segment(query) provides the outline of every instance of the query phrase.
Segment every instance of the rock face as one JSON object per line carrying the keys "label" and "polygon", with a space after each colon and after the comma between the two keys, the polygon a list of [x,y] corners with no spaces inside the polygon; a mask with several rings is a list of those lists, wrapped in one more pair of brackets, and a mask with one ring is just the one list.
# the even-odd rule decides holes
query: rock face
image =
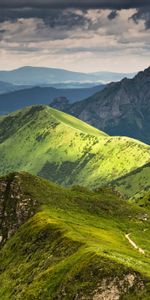
{"label": "rock face", "polygon": [[150,128],[150,67],[143,72],[138,73],[133,79],[128,79],[126,78],[119,82],[110,84],[102,91],[97,93],[93,96],[87,99],[74,104],[69,106],[65,111],[100,129],[106,132],[111,135],[123,135],[138,139],[149,144],[150,142],[150,134],[149,136]]}
{"label": "rock face", "polygon": [[56,109],[58,109],[62,111],[64,111],[68,109],[69,107],[69,100],[65,97],[57,97],[59,98],[55,98],[50,105],[51,106]]}
{"label": "rock face", "polygon": [[33,201],[28,195],[24,195],[21,189],[21,184],[19,175],[18,175],[14,173],[6,177],[1,178],[0,181],[0,246],[2,245],[16,232],[20,225],[21,225],[30,217],[34,214],[35,209],[36,205],[36,201]]}
{"label": "rock face", "polygon": [[106,300],[104,299],[111,300],[119,300],[125,294],[129,293],[132,288],[134,288],[134,285],[136,285],[139,290],[145,289],[144,288],[143,282],[139,279],[141,278],[136,274],[129,274],[131,273],[124,275],[122,279],[120,278],[115,277],[114,279],[110,278],[109,281],[107,277],[107,279],[103,279],[102,281],[97,287],[93,294],[93,295],[88,298],[83,296],[81,299],[82,300]]}

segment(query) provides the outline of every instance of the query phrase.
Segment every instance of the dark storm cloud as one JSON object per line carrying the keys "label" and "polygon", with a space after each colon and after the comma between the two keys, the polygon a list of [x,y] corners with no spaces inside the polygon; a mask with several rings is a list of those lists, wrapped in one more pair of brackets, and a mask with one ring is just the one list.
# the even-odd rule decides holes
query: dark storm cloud
{"label": "dark storm cloud", "polygon": [[126,8],[124,9],[133,8],[137,8],[141,7],[148,6],[150,5],[149,0],[0,0],[0,7],[3,8],[18,8],[29,7],[42,8],[46,7],[53,8],[66,8],[70,7],[83,8],[102,8],[117,9],[121,9]]}
{"label": "dark storm cloud", "polygon": [[118,15],[118,12],[116,10],[112,10],[108,16],[108,19],[111,20],[115,19]]}
{"label": "dark storm cloud", "polygon": [[[110,9],[111,11],[108,17],[110,21],[114,19],[119,15],[118,11],[122,9],[136,8],[137,12],[131,18],[137,23],[142,19],[145,23],[145,28],[148,29],[150,28],[150,0],[79,0],[16,0],[0,0],[0,23],[7,21],[15,22],[20,18],[26,19],[33,18],[37,18],[42,19],[45,24],[46,25],[52,28],[55,27],[60,27],[63,29],[70,29],[75,27],[79,27],[89,29],[94,29],[93,25],[90,19],[88,18],[86,13],[88,9]],[[83,12],[81,14],[75,10],[69,8],[78,8]],[[96,27],[100,26],[100,24],[95,24]],[[67,12],[66,8],[68,8]]]}
{"label": "dark storm cloud", "polygon": [[52,28],[57,27],[61,27],[64,29],[76,27],[82,27],[86,26],[87,28],[91,26],[91,21],[86,15],[86,11],[82,13],[83,14],[77,12],[74,10],[68,10],[70,11],[58,9],[57,10],[49,9],[38,9],[34,8],[34,9],[29,8],[25,8],[23,9],[4,9],[0,10],[0,23],[2,23],[5,21],[9,21],[14,22],[18,20],[16,19],[26,19],[35,18],[42,19],[46,25]]}
{"label": "dark storm cloud", "polygon": [[150,7],[148,8],[143,7],[143,8],[138,9],[136,13],[132,16],[132,18],[137,24],[139,21],[140,20],[144,20],[145,26],[146,29],[150,29]]}

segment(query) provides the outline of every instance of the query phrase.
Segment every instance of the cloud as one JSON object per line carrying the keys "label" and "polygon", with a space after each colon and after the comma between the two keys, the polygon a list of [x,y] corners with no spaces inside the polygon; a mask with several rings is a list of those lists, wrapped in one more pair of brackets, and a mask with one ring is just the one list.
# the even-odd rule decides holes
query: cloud
{"label": "cloud", "polygon": [[118,16],[118,12],[115,10],[113,10],[109,13],[108,18],[109,20],[113,20],[114,19]]}
{"label": "cloud", "polygon": [[133,13],[132,19],[136,22],[134,23],[138,23],[140,20],[144,20],[145,26],[146,29],[150,29],[150,7],[148,8],[143,7],[139,9],[138,9],[136,13],[134,15]]}
{"label": "cloud", "polygon": [[138,1],[134,0],[130,1],[125,0],[121,1],[106,1],[90,1],[86,0],[74,1],[48,1],[44,0],[28,1],[0,0],[0,54],[1,58],[0,67],[9,68],[27,64],[59,67],[84,71],[92,70],[109,69],[121,71],[121,69],[127,72],[131,67],[132,70],[141,69],[149,64],[150,39],[149,30],[149,15],[150,10],[149,1],[142,0]]}
{"label": "cloud", "polygon": [[108,18],[110,21],[117,17],[120,10],[125,9],[136,8],[136,12],[131,17],[137,24],[140,20],[144,20],[146,29],[150,29],[150,0],[131,0],[133,1],[125,0],[79,0],[81,1],[73,0],[30,0],[0,0],[0,23],[10,20],[14,22],[18,19],[23,18],[23,19],[38,18],[42,19],[47,26],[52,27],[61,27],[67,29],[67,27],[78,27],[80,26],[84,28],[85,24],[90,28],[90,21],[87,17],[87,11],[91,9],[109,9],[110,13],[108,14]]}
{"label": "cloud", "polygon": [[66,8],[70,7],[81,8],[95,8],[116,9],[123,9],[136,8],[140,7],[149,6],[149,0],[0,0],[0,7],[3,8],[20,8],[27,7],[42,8],[46,7],[53,8]]}

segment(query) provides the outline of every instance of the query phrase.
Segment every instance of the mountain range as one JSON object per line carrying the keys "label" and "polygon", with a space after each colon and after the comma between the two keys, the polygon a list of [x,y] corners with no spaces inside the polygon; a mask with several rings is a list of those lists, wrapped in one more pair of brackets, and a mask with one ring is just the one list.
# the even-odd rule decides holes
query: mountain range
{"label": "mountain range", "polygon": [[[150,134],[149,136],[150,128],[150,67],[144,71],[139,73],[132,79],[128,79],[126,78],[119,82],[113,83],[108,84],[103,90],[88,98],[72,105],[64,105],[63,110],[94,126],[95,127],[105,131],[106,132],[111,135],[117,135],[126,136],[141,140],[146,143],[150,144]],[[59,105],[57,103],[57,110],[62,108],[59,108]],[[55,103],[54,101],[53,106],[56,107]]]}
{"label": "mountain range", "polygon": [[[134,79],[124,79],[120,82],[112,83],[105,87],[98,86],[88,89],[58,89],[47,87],[35,87],[0,95],[2,110],[10,110],[21,109],[6,115],[0,115],[0,265],[0,300],[136,300],[149,300],[150,288],[150,146],[136,139],[130,138],[133,136],[149,142],[150,100],[150,68],[144,71],[139,73]],[[78,100],[72,97],[81,97],[81,93],[91,92],[95,95],[73,104],[69,102]],[[54,94],[61,91],[69,94],[72,99],[68,100],[68,94],[54,96]],[[99,129],[107,128],[106,132]],[[46,102],[51,105],[41,105]],[[117,131],[119,135],[113,136]],[[93,92],[97,88],[97,93]]]}
{"label": "mountain range", "polygon": [[9,71],[0,71],[0,81],[2,81],[13,84],[18,85],[32,85],[55,84],[60,84],[64,83],[69,84],[80,83],[95,83],[93,84],[107,83],[111,81],[116,81],[121,79],[125,77],[133,77],[135,73],[119,73],[107,72],[87,73],[83,73],[70,71],[61,69],[52,68],[36,67],[26,66],[21,68]]}
{"label": "mountain range", "polygon": [[[102,186],[111,185],[111,181],[116,181],[120,179],[124,176],[128,176],[129,180],[123,189],[121,185],[121,193],[126,197],[132,196],[146,190],[149,186],[150,172],[150,165],[137,184],[131,184],[130,176],[131,172],[135,172],[139,168],[143,169],[150,161],[150,147],[138,141],[124,137],[113,137],[109,136],[95,128],[69,115],[46,106],[32,106],[0,118],[0,154],[1,158],[0,165],[0,175],[4,175],[10,172],[19,171],[26,171],[32,174],[41,176],[58,183],[68,186],[74,184],[84,186],[91,188],[98,188]],[[115,182],[114,186],[119,191],[119,184]]]}

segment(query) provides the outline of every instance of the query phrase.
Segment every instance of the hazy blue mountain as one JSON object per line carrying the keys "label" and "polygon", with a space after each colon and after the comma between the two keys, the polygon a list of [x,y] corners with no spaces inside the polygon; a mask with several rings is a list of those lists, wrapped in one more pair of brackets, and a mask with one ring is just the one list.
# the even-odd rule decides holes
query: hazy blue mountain
{"label": "hazy blue mountain", "polygon": [[100,81],[108,83],[109,82],[113,82],[111,81],[115,82],[120,80],[126,77],[128,78],[132,78],[136,75],[135,71],[134,73],[120,73],[112,72],[108,72],[102,71],[104,72],[99,72],[91,73],[98,78],[99,78]]}
{"label": "hazy blue mountain", "polygon": [[40,67],[33,67],[27,66],[15,70],[9,71],[0,71],[0,80],[15,84],[28,85],[36,85],[49,84],[66,83],[70,84],[71,82],[80,83],[97,83],[115,81],[123,78],[127,76],[132,78],[133,74],[124,74],[108,72],[87,73],[74,72],[61,69],[50,68]]}
{"label": "hazy blue mountain", "polygon": [[13,91],[13,85],[9,83],[1,81],[0,82],[0,94],[1,94]]}
{"label": "hazy blue mountain", "polygon": [[13,84],[8,82],[0,81],[0,95],[12,92],[14,91],[18,91],[23,89],[27,89],[32,87],[32,85],[19,85]]}
{"label": "hazy blue mountain", "polygon": [[0,96],[0,114],[5,114],[30,105],[39,104],[50,104],[56,97],[56,99],[60,99],[67,98],[70,103],[84,99],[90,96],[103,89],[105,85],[101,85],[90,88],[70,89],[58,89],[51,87],[34,87],[27,89],[16,91],[9,93],[1,95]]}

